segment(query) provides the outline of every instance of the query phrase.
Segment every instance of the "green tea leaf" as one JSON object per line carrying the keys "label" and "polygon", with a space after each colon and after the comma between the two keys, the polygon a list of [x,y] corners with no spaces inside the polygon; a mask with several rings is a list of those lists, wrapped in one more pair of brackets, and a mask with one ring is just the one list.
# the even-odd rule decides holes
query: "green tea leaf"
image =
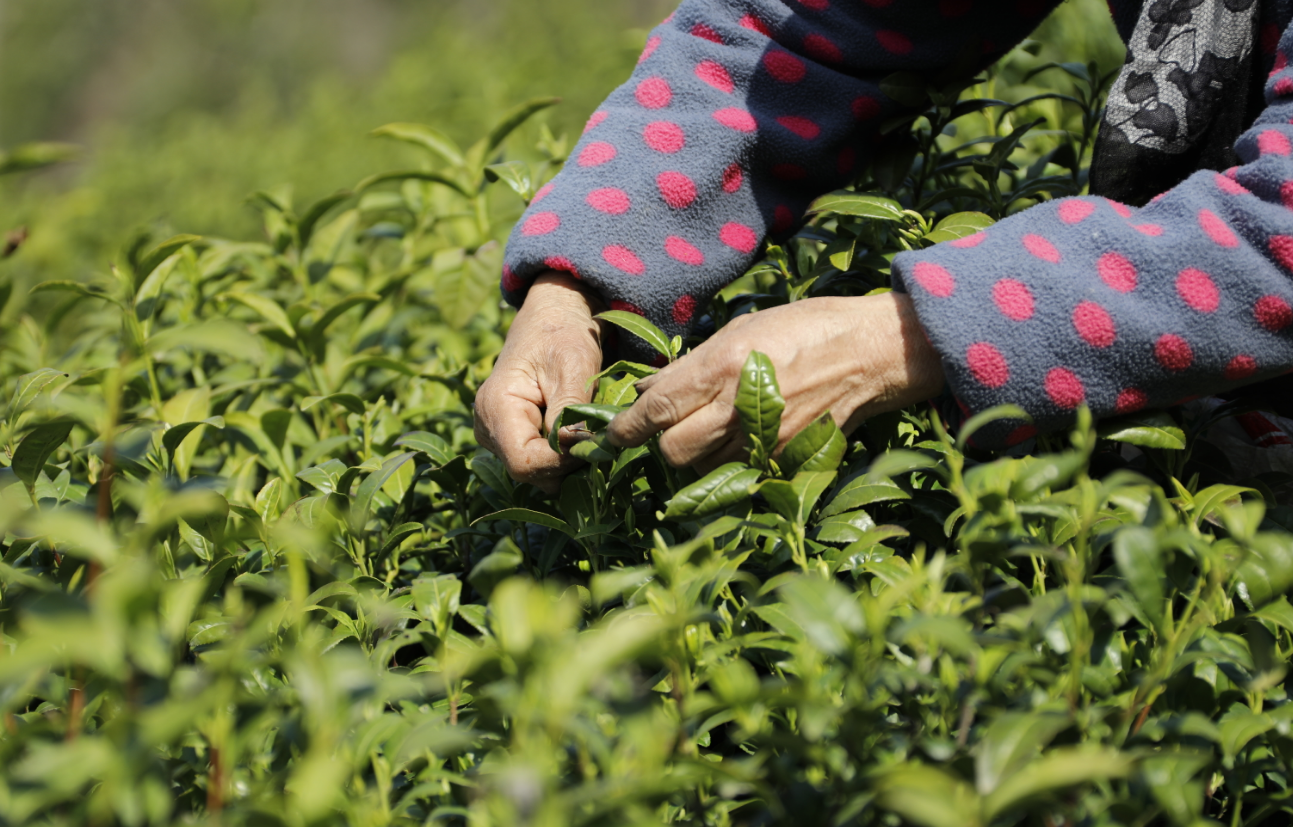
{"label": "green tea leaf", "polygon": [[308,411],[318,405],[327,403],[336,404],[350,412],[362,416],[366,411],[366,406],[362,399],[350,393],[337,393],[325,397],[315,396],[303,397],[298,408],[302,412]]}
{"label": "green tea leaf", "polygon": [[991,408],[973,416],[963,424],[957,436],[956,446],[958,450],[964,451],[969,441],[976,432],[984,426],[999,420],[1021,420],[1031,423],[1033,418],[1024,410],[1016,405],[1006,404]]}
{"label": "green tea leaf", "polygon": [[281,306],[271,299],[257,293],[237,292],[223,293],[222,298],[242,304],[255,312],[291,339],[296,339],[296,332],[286,313]]}
{"label": "green tea leaf", "polygon": [[44,368],[23,375],[18,378],[14,393],[10,401],[6,415],[9,422],[13,423],[39,396],[44,389],[59,378],[68,378],[68,374],[49,368]]}
{"label": "green tea leaf", "polygon": [[783,475],[790,477],[801,471],[836,471],[847,450],[847,440],[828,411],[791,439],[784,448],[778,462]]}
{"label": "green tea leaf", "polygon": [[817,501],[834,480],[835,472],[820,471],[816,472],[809,471],[799,473],[792,481],[770,480],[763,483],[757,491],[766,498],[778,514],[797,526],[804,526]]}
{"label": "green tea leaf", "polygon": [[485,177],[491,183],[502,181],[527,202],[533,197],[533,185],[529,165],[519,161],[509,162],[491,165],[485,168]]}
{"label": "green tea leaf", "polygon": [[349,525],[351,533],[356,536],[361,536],[368,522],[372,507],[372,503],[377,493],[387,481],[405,464],[416,456],[416,452],[404,452],[384,461],[380,469],[368,475],[360,485],[351,504]]}
{"label": "green tea leaf", "polygon": [[988,821],[1036,796],[1057,791],[1066,791],[1087,783],[1124,777],[1131,773],[1136,764],[1135,756],[1110,748],[1075,747],[1057,749],[1043,755],[1003,781],[992,793],[983,799],[983,818]]}
{"label": "green tea leaf", "polygon": [[786,406],[777,382],[775,369],[769,357],[754,350],[748,357],[743,368],[734,404],[744,432],[756,451],[762,451],[762,457],[771,457],[779,441],[781,416]]}
{"label": "green tea leaf", "polygon": [[440,130],[426,125],[410,123],[391,123],[373,130],[370,136],[389,138],[418,146],[431,152],[452,166],[459,167],[464,163],[463,155],[456,142]]}
{"label": "green tea leaf", "polygon": [[872,483],[869,475],[856,478],[845,484],[823,510],[821,515],[828,517],[877,503],[912,499],[911,495],[891,480],[883,479]]}
{"label": "green tea leaf", "polygon": [[56,420],[41,424],[29,431],[19,444],[13,455],[11,469],[27,487],[29,491],[34,490],[36,482],[49,459],[67,440],[75,424],[68,420]]}
{"label": "green tea leaf", "polygon": [[1162,551],[1153,530],[1142,526],[1130,526],[1120,529],[1114,538],[1113,547],[1115,560],[1122,575],[1141,609],[1158,630],[1162,631],[1164,597]]}
{"label": "green tea leaf", "polygon": [[820,197],[811,204],[809,214],[830,213],[884,221],[901,221],[904,217],[902,206],[897,201],[883,196],[858,194],[850,191],[840,191]]}
{"label": "green tea leaf", "polygon": [[729,463],[715,470],[697,482],[677,493],[667,503],[666,519],[675,521],[702,518],[747,501],[752,497],[751,489],[758,481],[760,475],[758,471],[740,463]]}
{"label": "green tea leaf", "polygon": [[539,112],[562,102],[560,97],[538,97],[522,103],[504,115],[500,120],[490,131],[484,141],[486,155],[498,148],[514,131]]}
{"label": "green tea leaf", "polygon": [[1102,424],[1098,429],[1098,433],[1101,438],[1142,447],[1171,450],[1184,450],[1186,446],[1185,434],[1168,413],[1160,411],[1119,418]]}
{"label": "green tea leaf", "polygon": [[551,515],[525,508],[509,508],[486,515],[472,522],[473,526],[483,523],[502,520],[536,524],[554,530],[559,531],[572,537],[576,536],[576,531],[566,522]]}
{"label": "green tea leaf", "polygon": [[980,800],[970,786],[944,770],[915,763],[900,764],[883,774],[876,783],[877,803],[881,808],[888,810],[921,827],[981,827],[985,824],[979,818]]}
{"label": "green tea leaf", "polygon": [[426,454],[430,459],[433,465],[440,466],[446,465],[454,459],[451,448],[445,440],[437,435],[423,431],[415,431],[403,435],[396,441],[395,445]]}
{"label": "green tea leaf", "polygon": [[993,225],[995,221],[989,216],[980,212],[959,212],[940,220],[932,232],[925,236],[925,241],[937,244],[960,239],[976,234]]}
{"label": "green tea leaf", "polygon": [[1071,716],[1058,713],[1037,712],[1033,713],[1005,713],[993,721],[984,734],[977,748],[976,771],[976,786],[980,794],[987,795],[997,789],[1003,781],[1035,760],[1042,750],[1062,731],[1072,724]]}
{"label": "green tea leaf", "polygon": [[611,310],[598,314],[595,318],[608,322],[617,326],[640,338],[665,357],[671,357],[669,338],[653,324],[641,316],[631,312]]}

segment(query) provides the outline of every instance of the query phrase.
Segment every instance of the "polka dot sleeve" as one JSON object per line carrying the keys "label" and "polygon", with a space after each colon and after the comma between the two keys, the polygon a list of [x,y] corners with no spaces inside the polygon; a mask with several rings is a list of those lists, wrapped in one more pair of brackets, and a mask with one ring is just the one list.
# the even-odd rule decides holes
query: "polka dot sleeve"
{"label": "polka dot sleeve", "polygon": [[1243,165],[1223,172],[1201,171],[1139,210],[1095,197],[1064,199],[1034,207],[969,238],[898,256],[893,263],[897,282],[911,293],[923,326],[942,357],[952,392],[966,414],[1004,403],[1021,405],[1036,423],[1004,422],[975,436],[987,448],[1020,443],[1038,432],[1067,427],[1079,405],[1088,404],[1098,418],[1169,405],[1291,371],[1293,362],[1293,74],[1285,56],[1293,52],[1293,30],[1284,32],[1266,90],[1268,107],[1235,146]]}
{"label": "polka dot sleeve", "polygon": [[[984,66],[1026,36],[1059,0],[688,0],[650,36],[634,75],[593,114],[564,171],[537,196],[510,239],[502,281],[504,296],[519,305],[531,280],[546,269],[567,271],[599,291],[611,306],[645,315],[671,335],[687,333],[697,308],[748,268],[765,236],[792,230],[814,198],[845,183],[866,161],[882,120],[896,108],[880,91],[879,81],[896,71],[936,72],[971,55]],[[625,356],[650,359],[643,342],[624,343]]]}

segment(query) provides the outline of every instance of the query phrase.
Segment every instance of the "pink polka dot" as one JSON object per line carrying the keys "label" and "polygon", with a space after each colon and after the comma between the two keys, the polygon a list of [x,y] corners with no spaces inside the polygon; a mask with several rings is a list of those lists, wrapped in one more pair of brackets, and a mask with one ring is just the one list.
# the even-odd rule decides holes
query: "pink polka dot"
{"label": "pink polka dot", "polygon": [[610,304],[612,310],[632,313],[641,316],[645,317],[645,312],[637,306],[628,302],[620,300],[612,300]]}
{"label": "pink polka dot", "polygon": [[782,204],[775,207],[772,228],[772,233],[779,234],[789,231],[793,227],[796,222],[796,217],[794,213],[788,206]]}
{"label": "pink polka dot", "polygon": [[987,239],[987,234],[983,232],[978,232],[971,235],[949,242],[951,246],[964,249],[977,247]]}
{"label": "pink polka dot", "polygon": [[1239,381],[1248,378],[1257,372],[1258,366],[1256,362],[1250,355],[1238,355],[1227,364],[1223,376],[1226,381]]}
{"label": "pink polka dot", "polygon": [[564,257],[556,256],[545,259],[545,266],[549,269],[567,273],[577,279],[582,278],[573,262]]}
{"label": "pink polka dot", "polygon": [[1078,407],[1085,400],[1085,389],[1079,378],[1070,370],[1063,368],[1054,368],[1045,376],[1044,387],[1048,396],[1054,404],[1063,409],[1070,410]]}
{"label": "pink polka dot", "polygon": [[1061,259],[1060,251],[1047,239],[1039,235],[1031,234],[1024,236],[1022,240],[1026,250],[1036,257],[1050,263],[1059,263]]}
{"label": "pink polka dot", "polygon": [[1192,308],[1200,312],[1209,313],[1213,312],[1218,308],[1220,300],[1220,293],[1214,282],[1206,272],[1193,268],[1187,268],[1178,275],[1175,286],[1179,296]]}
{"label": "pink polka dot", "polygon": [[707,60],[697,65],[695,72],[696,77],[708,85],[722,92],[730,94],[734,91],[735,85],[730,74],[725,67],[715,61]]}
{"label": "pink polka dot", "polygon": [[546,212],[532,214],[524,223],[522,229],[522,234],[528,237],[545,235],[555,231],[561,226],[560,218],[554,213]]}
{"label": "pink polka dot", "polygon": [[1258,135],[1258,150],[1263,155],[1269,155],[1288,156],[1293,149],[1288,137],[1282,133],[1275,130],[1266,130]]}
{"label": "pink polka dot", "polygon": [[1156,341],[1154,352],[1155,358],[1162,367],[1170,371],[1177,372],[1184,371],[1192,365],[1194,357],[1192,350],[1188,343],[1181,337],[1173,334],[1165,334]]}
{"label": "pink polka dot", "polygon": [[786,83],[798,83],[806,77],[807,69],[803,61],[785,51],[771,51],[764,55],[762,63],[767,72],[776,80]]}
{"label": "pink polka dot", "polygon": [[586,198],[586,203],[594,209],[600,212],[613,215],[621,215],[628,212],[631,207],[631,201],[627,193],[617,188],[605,188],[591,191]]}
{"label": "pink polka dot", "polygon": [[1002,314],[1015,321],[1024,321],[1034,316],[1035,304],[1034,297],[1026,285],[1014,279],[1005,278],[996,282],[992,292],[994,303]]}
{"label": "pink polka dot", "polygon": [[1281,186],[1280,191],[1282,204],[1286,208],[1293,209],[1293,181],[1286,181]]}
{"label": "pink polka dot", "polygon": [[699,249],[682,238],[675,236],[671,236],[666,239],[665,250],[670,257],[684,264],[695,266],[702,266],[705,262],[705,256]]}
{"label": "pink polka dot", "polygon": [[635,89],[635,98],[642,107],[649,109],[659,109],[667,107],[672,101],[673,93],[670,84],[662,78],[652,77],[641,81]]}
{"label": "pink polka dot", "polygon": [[852,147],[845,147],[840,152],[837,158],[837,172],[842,175],[846,175],[852,172],[856,166],[856,150]]}
{"label": "pink polka dot", "polygon": [[1136,388],[1127,388],[1120,393],[1115,404],[1115,412],[1120,415],[1132,413],[1141,410],[1147,406],[1149,401],[1146,392]]}
{"label": "pink polka dot", "polygon": [[739,22],[739,25],[748,30],[754,31],[767,37],[771,37],[771,30],[769,26],[761,20],[749,14],[745,14]]}
{"label": "pink polka dot", "polygon": [[1116,340],[1116,330],[1114,322],[1108,312],[1101,305],[1085,300],[1075,308],[1072,317],[1072,323],[1083,340],[1094,347],[1105,348],[1113,345]]}
{"label": "pink polka dot", "polygon": [[809,9],[815,11],[823,11],[829,8],[829,0],[799,0],[800,4]]}
{"label": "pink polka dot", "polygon": [[579,166],[584,167],[600,166],[613,160],[617,155],[617,150],[613,145],[603,142],[589,143],[581,152],[578,161]]}
{"label": "pink polka dot", "polygon": [[843,58],[840,48],[832,41],[824,36],[817,34],[810,34],[804,37],[804,51],[811,57],[823,63],[832,64],[839,64]]}
{"label": "pink polka dot", "polygon": [[685,135],[681,127],[674,123],[666,121],[658,121],[650,124],[644,129],[643,136],[645,141],[649,147],[656,151],[667,154],[673,154],[683,149],[686,142]]}
{"label": "pink polka dot", "polygon": [[1266,329],[1273,332],[1278,332],[1293,324],[1293,307],[1282,298],[1272,295],[1268,295],[1259,299],[1254,305],[1254,314],[1259,324]]}
{"label": "pink polka dot", "polygon": [[1249,194],[1249,190],[1227,176],[1223,174],[1217,174],[1214,179],[1219,189],[1228,194],[1235,195],[1242,195]]}
{"label": "pink polka dot", "polygon": [[997,348],[987,342],[980,342],[970,346],[967,352],[967,364],[977,381],[989,388],[1000,388],[1009,381],[1010,373],[1007,361]]}
{"label": "pink polka dot", "polygon": [[1230,248],[1239,247],[1239,239],[1224,222],[1214,213],[1206,209],[1199,211],[1198,219],[1200,226],[1213,242],[1221,246]]}
{"label": "pink polka dot", "polygon": [[1139,225],[1135,225],[1134,229],[1146,235],[1153,237],[1157,237],[1163,235],[1164,230],[1161,226],[1154,224],[1143,224]]}
{"label": "pink polka dot", "polygon": [[1272,76],[1284,70],[1288,64],[1287,57],[1283,52],[1277,51],[1274,63],[1273,65]]}
{"label": "pink polka dot", "polygon": [[591,115],[586,124],[583,131],[585,134],[598,126],[605,121],[608,116],[607,111],[597,111]]}
{"label": "pink polka dot", "polygon": [[535,195],[530,204],[536,204],[548,196],[552,191],[554,187],[554,184],[550,182],[542,187]]}
{"label": "pink polka dot", "polygon": [[951,273],[943,267],[929,262],[917,262],[912,271],[912,276],[918,284],[935,297],[945,298],[951,295],[955,289],[955,280]]}
{"label": "pink polka dot", "polygon": [[808,174],[807,170],[802,166],[794,164],[777,164],[772,167],[771,171],[774,177],[783,181],[797,181],[805,179]]}
{"label": "pink polka dot", "polygon": [[523,289],[524,283],[514,272],[510,266],[504,266],[502,273],[502,289],[507,292],[512,293],[516,293]]}
{"label": "pink polka dot", "polygon": [[1079,200],[1066,200],[1061,202],[1058,212],[1060,219],[1067,224],[1077,224],[1084,220],[1094,212],[1095,206],[1092,202]]}
{"label": "pink polka dot", "polygon": [[1272,90],[1276,96],[1282,97],[1286,97],[1293,93],[1293,78],[1289,78],[1288,75],[1277,79],[1274,84]]}
{"label": "pink polka dot", "polygon": [[869,96],[862,96],[854,99],[851,106],[853,117],[858,120],[868,120],[879,116],[882,111],[881,105],[877,99]]}
{"label": "pink polka dot", "polygon": [[893,30],[878,30],[875,34],[877,41],[887,51],[896,55],[907,55],[912,51],[913,47],[912,41],[907,36]]}
{"label": "pink polka dot", "polygon": [[1032,425],[1024,425],[1014,429],[1006,438],[1006,443],[1008,447],[1014,447],[1024,443],[1037,435],[1038,429]]}
{"label": "pink polka dot", "polygon": [[648,41],[642,53],[637,61],[639,65],[643,63],[651,57],[661,44],[662,40],[660,36],[653,36]]}
{"label": "pink polka dot", "polygon": [[1261,27],[1259,43],[1262,53],[1268,55],[1273,54],[1277,51],[1278,44],[1282,31],[1279,25],[1273,24],[1268,24]]}
{"label": "pink polka dot", "polygon": [[697,303],[695,297],[688,295],[684,295],[677,300],[674,305],[672,311],[672,315],[675,322],[680,325],[688,324],[691,320],[694,314]]}
{"label": "pink polka dot", "polygon": [[1119,202],[1110,199],[1106,199],[1110,205],[1118,214],[1124,218],[1130,218],[1134,211],[1128,206]]}
{"label": "pink polka dot", "polygon": [[687,176],[679,172],[663,172],[657,178],[657,186],[662,197],[669,206],[675,209],[683,209],[689,207],[695,200],[697,196],[697,190],[693,181]]}
{"label": "pink polka dot", "polygon": [[1118,253],[1108,253],[1101,257],[1097,264],[1097,270],[1101,279],[1106,285],[1119,292],[1126,293],[1135,289],[1138,282],[1138,270],[1130,260]]}
{"label": "pink polka dot", "polygon": [[609,245],[604,248],[602,252],[603,259],[611,266],[630,275],[641,275],[645,273],[645,265],[632,251],[622,245]]}
{"label": "pink polka dot", "polygon": [[736,108],[727,108],[716,111],[712,117],[721,124],[737,131],[748,133],[754,133],[757,129],[757,123],[752,115],[747,111]]}
{"label": "pink polka dot", "polygon": [[814,140],[821,135],[821,128],[810,119],[794,116],[783,116],[776,119],[779,124],[805,140]]}
{"label": "pink polka dot", "polygon": [[725,192],[730,193],[735,193],[739,191],[744,181],[744,174],[742,169],[739,164],[730,164],[723,172],[722,187]]}
{"label": "pink polka dot", "polygon": [[1270,249],[1277,262],[1287,269],[1293,270],[1293,237],[1280,235],[1276,235],[1271,237],[1269,244]]}
{"label": "pink polka dot", "polygon": [[720,34],[715,30],[707,25],[698,23],[691,28],[691,35],[721,45],[724,41]]}
{"label": "pink polka dot", "polygon": [[722,243],[746,255],[751,254],[756,248],[759,242],[759,237],[755,231],[749,227],[738,223],[732,222],[723,226],[720,231],[720,239]]}

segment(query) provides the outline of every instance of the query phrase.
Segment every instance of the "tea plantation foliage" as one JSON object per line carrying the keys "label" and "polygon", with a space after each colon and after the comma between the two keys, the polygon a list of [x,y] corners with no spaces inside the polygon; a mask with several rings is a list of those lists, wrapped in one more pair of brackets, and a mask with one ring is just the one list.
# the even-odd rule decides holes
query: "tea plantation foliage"
{"label": "tea plantation foliage", "polygon": [[[1165,413],[1044,439],[1029,456],[985,456],[965,444],[983,417],[950,435],[928,406],[872,420],[848,441],[826,416],[771,458],[782,404],[767,357],[751,354],[738,402],[752,457],[702,478],[668,467],[653,446],[616,453],[597,434],[650,368],[620,363],[600,378],[595,403],[564,414],[594,432],[578,450],[589,462],[553,500],[513,482],[472,442],[471,401],[501,345],[509,314],[496,303],[501,239],[531,193],[557,170],[570,144],[545,133],[539,166],[503,160],[512,129],[550,100],[514,111],[481,142],[464,150],[431,127],[394,123],[376,134],[420,147],[422,167],[376,175],[321,203],[296,205],[285,191],[257,194],[266,240],[137,237],[98,282],[49,281],[20,296],[0,272],[0,375],[6,388],[0,442],[0,824],[515,825],[1170,825],[1288,823],[1293,713],[1285,682],[1293,634],[1293,544],[1267,478],[1241,487],[1213,483],[1202,423]],[[802,297],[883,290],[892,254],[970,233],[1036,201],[1079,192],[1108,74],[1068,64],[1023,81],[1074,90],[1009,105],[994,98],[995,76],[966,89],[929,89],[919,78],[891,77],[886,90],[914,112],[887,125],[889,141],[859,188],[820,200],[806,226],[709,307],[712,322]],[[667,341],[633,316],[611,318],[675,356],[695,342]],[[41,161],[31,149],[5,158],[15,168]]]}

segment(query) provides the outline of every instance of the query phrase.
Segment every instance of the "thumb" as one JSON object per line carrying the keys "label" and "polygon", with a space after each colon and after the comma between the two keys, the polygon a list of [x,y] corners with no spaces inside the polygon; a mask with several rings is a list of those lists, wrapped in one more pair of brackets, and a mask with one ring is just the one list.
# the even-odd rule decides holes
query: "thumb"
{"label": "thumb", "polygon": [[544,420],[545,432],[550,432],[562,410],[571,405],[586,403],[592,401],[594,389],[588,381],[596,372],[596,368],[578,367],[567,364],[554,371],[545,372],[540,382],[546,405]]}

